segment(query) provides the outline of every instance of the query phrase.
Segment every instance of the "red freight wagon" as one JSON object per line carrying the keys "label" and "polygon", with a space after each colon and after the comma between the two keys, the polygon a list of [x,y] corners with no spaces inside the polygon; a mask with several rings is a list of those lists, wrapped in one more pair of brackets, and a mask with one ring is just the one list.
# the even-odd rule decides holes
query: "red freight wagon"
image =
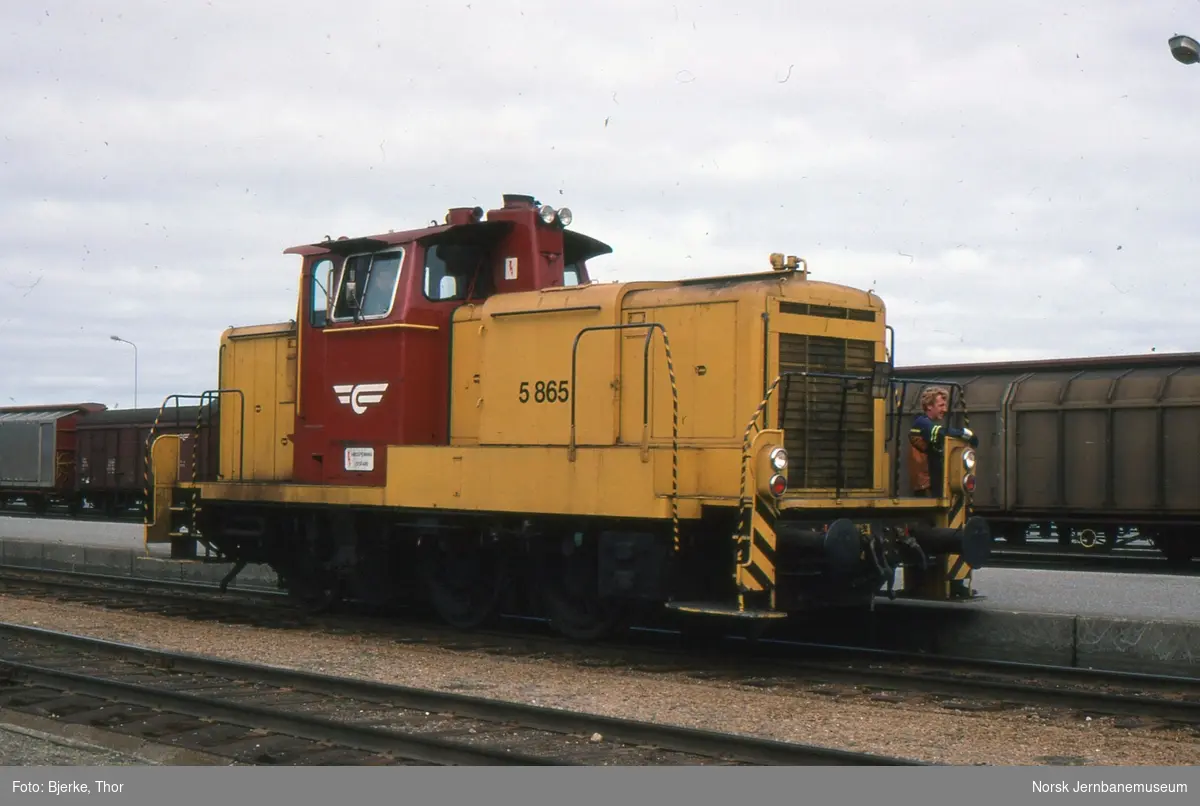
{"label": "red freight wagon", "polygon": [[[180,454],[180,479],[191,479],[198,406],[166,407],[160,415],[159,408],[112,410],[90,415],[79,423],[76,468],[78,495],[92,509],[114,517],[142,504],[146,482],[146,443],[157,416],[158,425],[154,432],[155,436],[174,433],[188,434]],[[216,459],[216,429],[204,427],[199,448],[197,472],[204,472],[208,462]],[[206,407],[204,424],[208,424],[211,410]]]}

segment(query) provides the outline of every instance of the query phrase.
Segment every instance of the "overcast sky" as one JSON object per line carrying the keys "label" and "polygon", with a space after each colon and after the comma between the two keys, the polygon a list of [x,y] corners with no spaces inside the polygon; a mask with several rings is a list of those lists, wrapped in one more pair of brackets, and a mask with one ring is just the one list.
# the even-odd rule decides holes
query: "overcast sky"
{"label": "overcast sky", "polygon": [[89,400],[133,406],[133,350],[108,338],[114,333],[139,345],[138,404],[215,387],[217,345],[224,327],[286,320],[295,316],[298,258],[280,254],[290,245],[419,226],[459,205],[499,206],[502,193],[526,193],[575,212],[573,227],[613,244],[616,253],[595,262],[601,280],[657,279],[765,269],[772,250],[805,256],[815,278],[875,289],[887,303],[900,364],[1200,349],[1200,281],[1192,282],[1200,240],[1200,68],[1173,61],[1166,40],[1178,31],[1200,37],[1200,2],[1003,0],[697,2],[646,0],[472,0],[468,2],[265,0],[13,0],[0,6],[0,405]]}

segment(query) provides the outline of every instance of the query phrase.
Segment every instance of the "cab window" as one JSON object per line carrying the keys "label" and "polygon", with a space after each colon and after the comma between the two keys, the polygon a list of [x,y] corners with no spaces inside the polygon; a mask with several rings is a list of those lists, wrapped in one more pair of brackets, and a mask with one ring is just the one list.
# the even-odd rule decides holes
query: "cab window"
{"label": "cab window", "polygon": [[334,310],[333,321],[344,321],[354,319],[356,311],[359,319],[377,319],[386,317],[391,312],[400,278],[404,249],[397,249],[384,252],[351,256],[346,259],[340,278]]}
{"label": "cab window", "polygon": [[327,258],[323,258],[314,265],[312,271],[310,302],[310,324],[315,327],[324,327],[327,323],[328,306],[331,296],[333,273],[333,262]]}
{"label": "cab window", "polygon": [[428,247],[425,253],[423,293],[430,301],[465,300],[469,294],[475,297],[486,295],[487,290],[481,282],[481,273],[486,267],[487,252],[480,247],[467,244],[439,243]]}

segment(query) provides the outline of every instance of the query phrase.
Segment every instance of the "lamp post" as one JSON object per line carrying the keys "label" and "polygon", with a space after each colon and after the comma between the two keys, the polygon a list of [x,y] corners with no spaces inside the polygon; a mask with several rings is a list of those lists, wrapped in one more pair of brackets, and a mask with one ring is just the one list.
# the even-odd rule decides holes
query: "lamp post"
{"label": "lamp post", "polygon": [[1174,35],[1168,42],[1172,55],[1178,62],[1189,65],[1200,61],[1200,43],[1191,37],[1184,35]]}
{"label": "lamp post", "polygon": [[137,394],[138,372],[137,366],[138,358],[138,353],[136,344],[121,338],[115,335],[110,336],[112,341],[128,344],[133,347],[134,353],[134,408],[137,409]]}

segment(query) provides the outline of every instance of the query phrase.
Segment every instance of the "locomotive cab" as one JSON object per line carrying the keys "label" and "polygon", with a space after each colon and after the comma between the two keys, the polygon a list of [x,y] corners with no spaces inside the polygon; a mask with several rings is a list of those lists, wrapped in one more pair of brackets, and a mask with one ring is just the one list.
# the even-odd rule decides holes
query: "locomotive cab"
{"label": "locomotive cab", "polygon": [[506,195],[503,207],[484,213],[481,208],[451,208],[440,226],[362,238],[329,240],[285,250],[304,257],[301,305],[298,339],[298,391],[295,414],[293,479],[299,482],[383,486],[387,475],[386,446],[448,443],[448,398],[451,319],[459,306],[480,304],[494,295],[590,283],[586,261],[611,251],[608,245],[566,229],[571,211],[539,204],[530,196]]}

